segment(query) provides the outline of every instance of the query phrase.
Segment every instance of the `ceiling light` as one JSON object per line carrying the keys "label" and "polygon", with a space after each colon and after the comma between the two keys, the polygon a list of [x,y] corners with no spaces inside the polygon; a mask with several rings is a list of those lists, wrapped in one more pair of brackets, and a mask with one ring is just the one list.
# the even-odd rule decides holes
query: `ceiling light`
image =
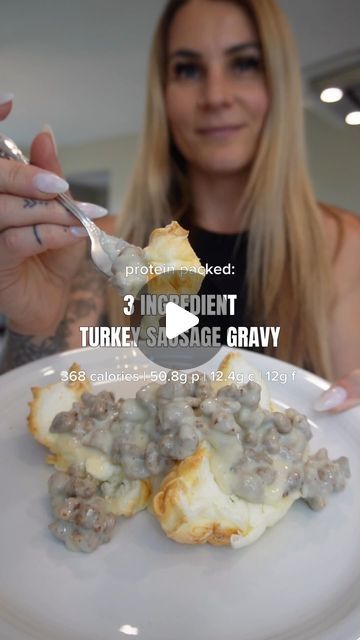
{"label": "ceiling light", "polygon": [[348,125],[360,125],[360,111],[355,111],[347,114],[345,120]]}
{"label": "ceiling light", "polygon": [[130,625],[122,625],[118,630],[119,632],[124,634],[127,635],[134,636],[138,635],[138,628]]}
{"label": "ceiling light", "polygon": [[331,88],[327,88],[321,92],[320,99],[324,102],[328,103],[332,103],[340,101],[344,95],[342,90],[339,88],[333,87],[329,87]]}

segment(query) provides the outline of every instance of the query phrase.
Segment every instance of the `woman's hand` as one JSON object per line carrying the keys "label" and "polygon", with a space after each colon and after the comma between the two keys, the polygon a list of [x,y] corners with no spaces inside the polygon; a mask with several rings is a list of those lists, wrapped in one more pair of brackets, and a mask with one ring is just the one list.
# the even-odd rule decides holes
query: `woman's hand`
{"label": "woman's hand", "polygon": [[350,374],[335,382],[322,394],[316,402],[314,408],[318,411],[328,411],[332,413],[338,413],[352,408],[360,404],[360,369],[356,369],[350,373]]}
{"label": "woman's hand", "polygon": [[[64,315],[67,304],[70,284],[84,255],[86,242],[78,237],[75,230],[79,226],[74,217],[55,201],[55,196],[68,190],[68,184],[60,177],[62,173],[51,132],[42,132],[36,136],[32,144],[30,153],[31,167],[11,160],[0,159],[0,313],[8,317],[9,328],[18,333],[36,336],[53,334]],[[11,101],[0,105],[0,120],[5,119],[12,107]],[[93,207],[94,211],[89,210],[89,204],[83,209],[93,217],[101,216],[101,208]]]}

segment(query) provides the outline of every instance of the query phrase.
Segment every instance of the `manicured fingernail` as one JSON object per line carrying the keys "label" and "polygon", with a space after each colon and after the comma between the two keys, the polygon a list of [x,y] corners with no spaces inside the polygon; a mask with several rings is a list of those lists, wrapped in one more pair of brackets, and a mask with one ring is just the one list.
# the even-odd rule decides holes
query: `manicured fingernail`
{"label": "manicured fingernail", "polygon": [[108,214],[108,210],[100,206],[91,203],[81,202],[77,202],[78,207],[90,218],[93,219],[102,217]]}
{"label": "manicured fingernail", "polygon": [[55,174],[48,172],[42,172],[36,174],[33,180],[33,183],[35,187],[44,193],[55,194],[61,194],[66,192],[69,188],[69,184],[64,180]]}
{"label": "manicured fingernail", "polygon": [[324,392],[315,403],[313,408],[317,411],[327,411],[337,407],[343,403],[347,398],[347,391],[343,387],[339,386],[333,386]]}
{"label": "manicured fingernail", "polygon": [[75,236],[80,238],[81,237],[86,237],[88,234],[85,228],[81,227],[74,226],[70,227],[69,226],[69,231]]}
{"label": "manicured fingernail", "polygon": [[52,141],[56,155],[58,152],[57,144],[53,130],[50,125],[46,124],[45,124],[42,129],[41,132],[43,133],[47,133],[50,137]]}
{"label": "manicured fingernail", "polygon": [[2,92],[4,93],[0,93],[0,105],[6,104],[14,99],[14,94],[10,92]]}

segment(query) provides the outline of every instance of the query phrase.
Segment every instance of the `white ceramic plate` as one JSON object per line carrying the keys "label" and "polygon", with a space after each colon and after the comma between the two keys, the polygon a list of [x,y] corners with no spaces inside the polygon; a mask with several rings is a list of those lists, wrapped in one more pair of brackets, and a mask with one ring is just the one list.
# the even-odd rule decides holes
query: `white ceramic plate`
{"label": "white ceramic plate", "polygon": [[[312,412],[312,401],[328,385],[317,377],[289,365],[249,352],[246,358],[269,377],[272,396],[281,406],[292,406],[313,420],[312,451],[326,445],[332,458],[345,454],[350,459],[352,478],[345,492],[331,496],[328,507],[320,513],[314,513],[301,501],[295,504],[285,518],[253,545],[238,551],[225,548],[182,546],[167,539],[154,519],[146,512],[119,523],[112,541],[91,555],[70,553],[48,533],[47,524],[50,519],[46,485],[50,470],[43,463],[45,451],[26,433],[27,402],[31,398],[30,387],[58,381],[60,373],[76,359],[89,374],[108,376],[123,372],[132,374],[159,370],[138,351],[130,349],[77,350],[32,363],[1,377],[0,484],[0,640],[119,640],[129,635],[148,640],[356,640],[360,635],[360,411],[354,410],[338,417],[320,417]],[[140,381],[104,385],[128,397],[144,383]],[[223,349],[203,370],[214,370],[227,349]]]}

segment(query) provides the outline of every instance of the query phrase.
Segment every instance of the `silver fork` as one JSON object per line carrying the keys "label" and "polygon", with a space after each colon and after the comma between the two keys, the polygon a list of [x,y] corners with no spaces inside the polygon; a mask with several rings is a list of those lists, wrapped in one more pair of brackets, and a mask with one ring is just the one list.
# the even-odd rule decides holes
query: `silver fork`
{"label": "silver fork", "polygon": [[[89,236],[91,243],[91,258],[98,269],[108,276],[112,276],[111,266],[115,258],[127,247],[131,245],[122,239],[105,233],[89,218],[81,211],[73,200],[68,195],[60,194],[54,199],[63,205],[65,209],[74,215],[82,224],[85,228]],[[18,161],[24,164],[30,164],[29,160],[23,153],[12,139],[4,135],[0,134],[0,158],[10,159]]]}

